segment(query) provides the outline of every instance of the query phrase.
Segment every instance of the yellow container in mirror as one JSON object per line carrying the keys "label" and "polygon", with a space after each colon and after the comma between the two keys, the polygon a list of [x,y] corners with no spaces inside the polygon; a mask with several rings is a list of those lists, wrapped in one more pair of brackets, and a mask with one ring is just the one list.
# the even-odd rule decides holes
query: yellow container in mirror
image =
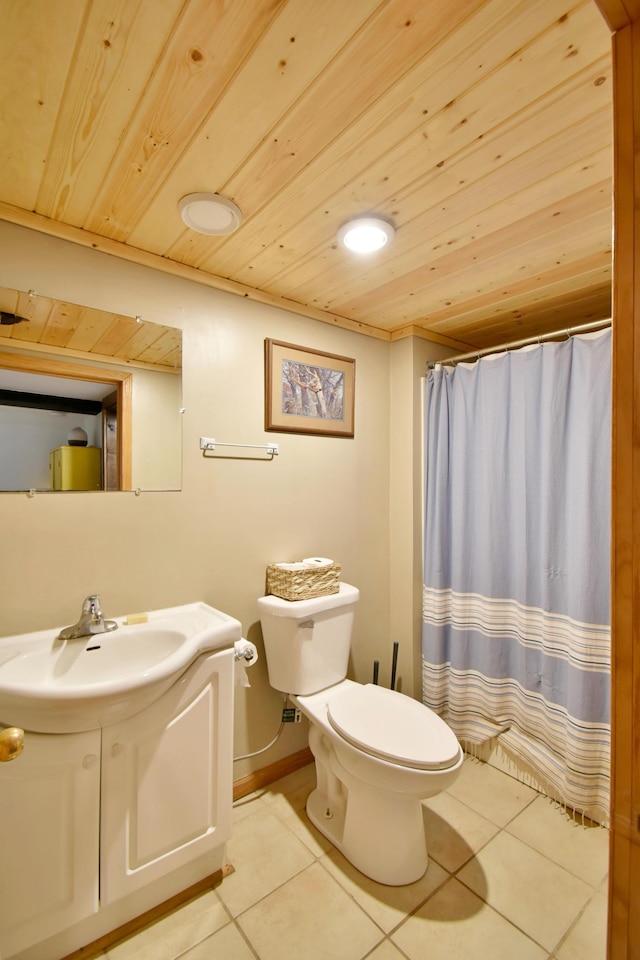
{"label": "yellow container in mirror", "polygon": [[96,447],[62,446],[50,451],[50,469],[52,489],[57,490],[101,490],[101,449]]}

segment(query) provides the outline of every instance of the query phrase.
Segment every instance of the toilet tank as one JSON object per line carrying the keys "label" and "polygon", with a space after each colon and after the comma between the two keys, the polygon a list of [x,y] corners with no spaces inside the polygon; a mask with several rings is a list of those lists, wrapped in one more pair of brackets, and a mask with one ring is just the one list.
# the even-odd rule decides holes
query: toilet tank
{"label": "toilet tank", "polygon": [[359,598],[359,589],[342,582],[338,593],[308,600],[289,601],[273,596],[258,598],[258,606],[263,635],[270,685],[281,692],[302,695],[317,692],[346,679],[355,606]]}

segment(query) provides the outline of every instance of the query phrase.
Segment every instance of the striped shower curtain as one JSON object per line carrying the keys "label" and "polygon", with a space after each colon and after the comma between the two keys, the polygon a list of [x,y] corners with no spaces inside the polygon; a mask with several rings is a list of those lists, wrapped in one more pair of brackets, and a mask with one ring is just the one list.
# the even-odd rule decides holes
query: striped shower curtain
{"label": "striped shower curtain", "polygon": [[425,383],[426,479],[423,616],[423,702],[442,715],[462,742],[471,747],[495,738],[505,753],[527,769],[564,805],[599,822],[608,823],[610,751],[610,463],[611,330],[486,357],[474,363],[430,370]]}

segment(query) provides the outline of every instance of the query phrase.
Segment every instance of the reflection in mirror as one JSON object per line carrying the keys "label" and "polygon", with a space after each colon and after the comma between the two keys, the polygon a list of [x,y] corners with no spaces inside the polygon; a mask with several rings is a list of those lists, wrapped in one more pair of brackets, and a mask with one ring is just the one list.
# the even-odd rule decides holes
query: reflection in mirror
{"label": "reflection in mirror", "polygon": [[32,291],[25,293],[0,287],[0,491],[103,490],[175,490],[181,487],[182,426],[181,421],[181,330],[47,298]]}

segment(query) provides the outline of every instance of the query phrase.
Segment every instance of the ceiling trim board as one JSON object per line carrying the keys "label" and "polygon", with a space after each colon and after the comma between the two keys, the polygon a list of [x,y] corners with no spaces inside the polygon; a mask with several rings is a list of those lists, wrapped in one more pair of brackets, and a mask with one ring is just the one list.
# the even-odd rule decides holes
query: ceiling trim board
{"label": "ceiling trim board", "polygon": [[105,237],[72,225],[63,223],[0,201],[0,219],[105,253],[174,276],[266,305],[277,307],[288,312],[387,342],[391,339],[390,332],[331,313],[304,306],[282,297],[252,288],[232,280],[205,273],[198,269],[131,246],[120,241]]}

